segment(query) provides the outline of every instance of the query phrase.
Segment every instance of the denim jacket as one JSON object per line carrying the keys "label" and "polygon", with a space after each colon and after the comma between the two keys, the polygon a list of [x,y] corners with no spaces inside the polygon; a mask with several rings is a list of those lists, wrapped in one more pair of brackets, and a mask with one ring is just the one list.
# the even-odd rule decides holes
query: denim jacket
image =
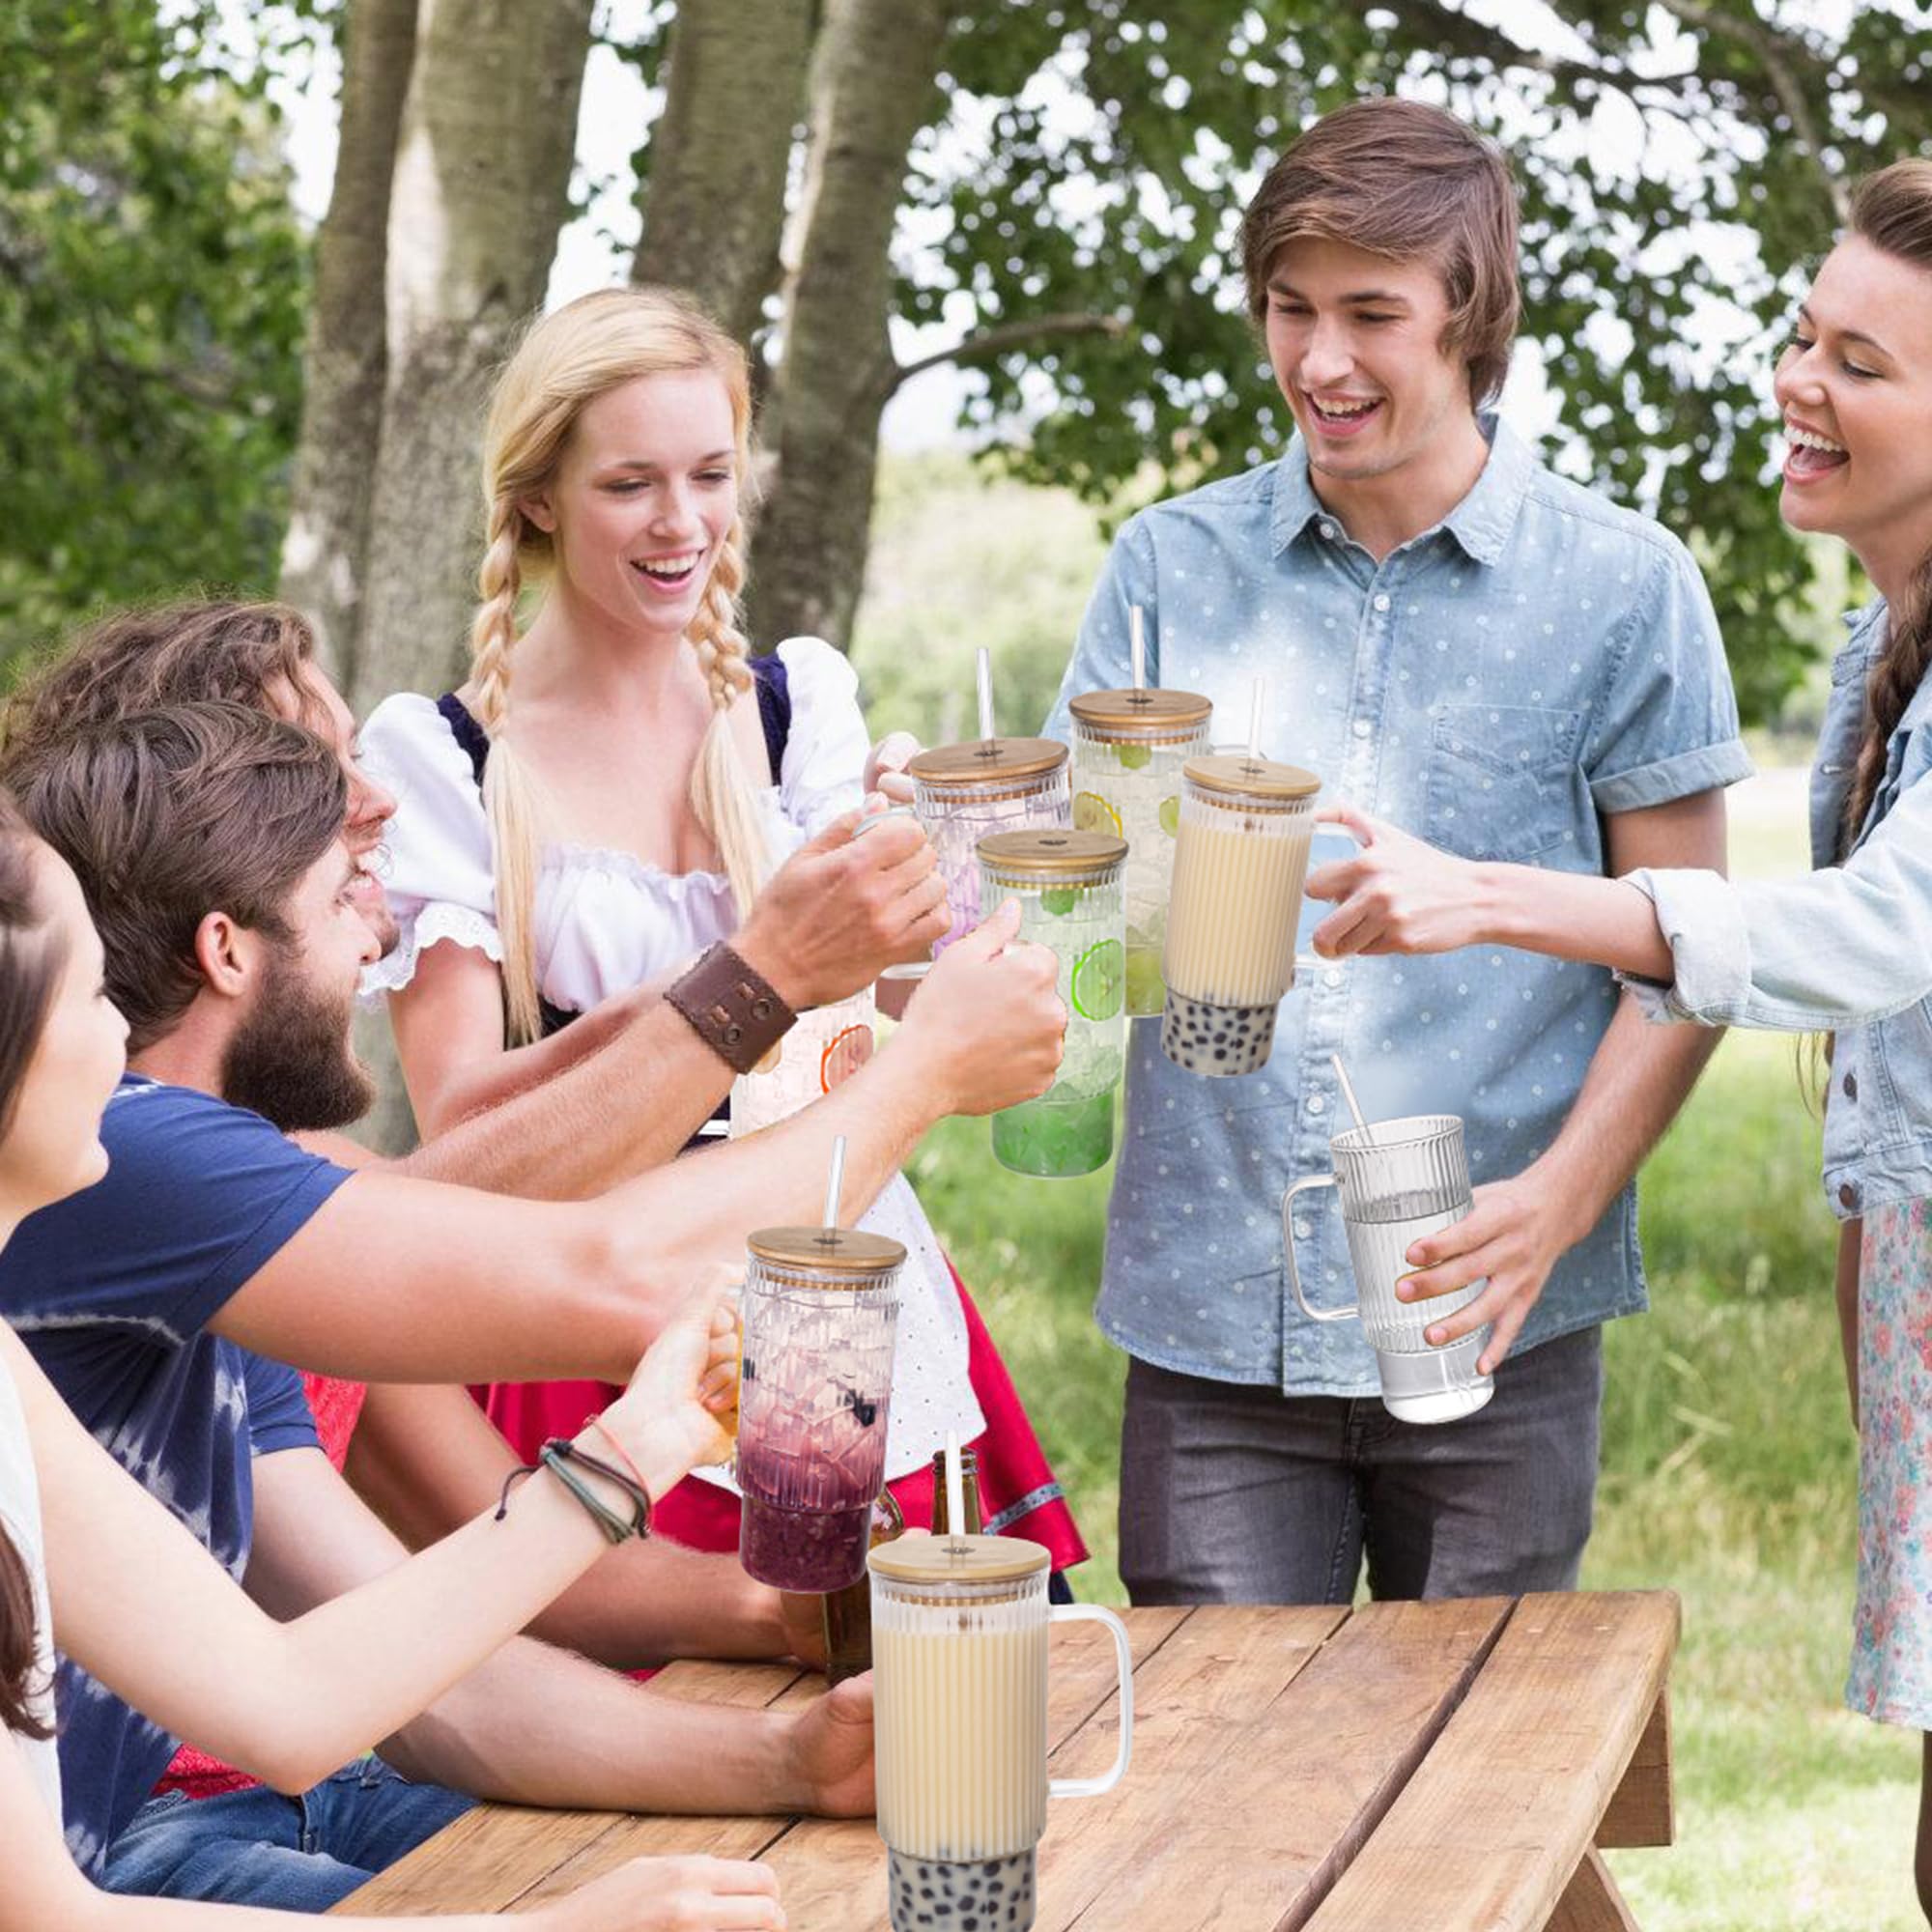
{"label": "denim jacket", "polygon": [[1835,1037],[1824,1136],[1824,1183],[1833,1213],[1849,1219],[1871,1206],[1932,1195],[1932,678],[1920,684],[1887,744],[1885,775],[1852,850],[1839,864],[1836,831],[1853,776],[1864,719],[1866,675],[1886,637],[1886,609],[1881,599],[1848,618],[1853,633],[1833,663],[1831,696],[1811,781],[1812,873],[1793,881],[1733,885],[1704,871],[1648,871],[1631,875],[1650,895],[1673,953],[1675,980],[1667,988],[1630,982],[1651,1017],[1792,1031],[1833,1030]]}

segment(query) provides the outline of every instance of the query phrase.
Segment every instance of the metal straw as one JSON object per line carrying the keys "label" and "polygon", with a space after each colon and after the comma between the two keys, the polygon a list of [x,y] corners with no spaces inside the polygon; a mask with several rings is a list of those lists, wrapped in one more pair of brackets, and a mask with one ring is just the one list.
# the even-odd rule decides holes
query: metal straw
{"label": "metal straw", "polygon": [[838,1228],[843,1168],[847,1143],[844,1134],[835,1138],[831,1159],[830,1172],[823,1212],[823,1228],[829,1232],[836,1232]]}

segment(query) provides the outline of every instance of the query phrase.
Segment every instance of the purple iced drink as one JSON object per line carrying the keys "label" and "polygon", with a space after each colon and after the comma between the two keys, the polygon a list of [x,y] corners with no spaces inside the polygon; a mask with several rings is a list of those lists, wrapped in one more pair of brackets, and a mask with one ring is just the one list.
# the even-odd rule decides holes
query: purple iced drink
{"label": "purple iced drink", "polygon": [[845,1588],[865,1577],[870,1515],[870,1500],[850,1509],[816,1511],[788,1508],[759,1497],[742,1482],[741,1562],[748,1575],[766,1585],[795,1592],[827,1593]]}

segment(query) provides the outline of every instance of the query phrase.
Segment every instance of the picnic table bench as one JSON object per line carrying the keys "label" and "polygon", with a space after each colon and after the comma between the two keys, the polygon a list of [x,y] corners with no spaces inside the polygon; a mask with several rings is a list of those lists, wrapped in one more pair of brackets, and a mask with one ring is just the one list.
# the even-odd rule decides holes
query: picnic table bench
{"label": "picnic table bench", "polygon": [[[1123,1613],[1136,1662],[1132,1769],[1110,1795],[1051,1804],[1038,1865],[1040,1932],[1632,1932],[1634,1925],[1598,1849],[1669,1844],[1673,1832],[1666,1679],[1680,1626],[1674,1594],[1642,1592],[1315,1607],[1138,1608]],[[690,1851],[766,1860],[777,1869],[793,1932],[886,1932],[885,1853],[872,1821],[642,1816],[485,1805],[465,1816],[343,1903],[340,1912],[444,1913],[529,1908],[639,1855]],[[1113,1657],[1104,1631],[1080,1624],[1054,1632],[1049,1729],[1054,1772],[1098,1771],[1113,1755]],[[790,1666],[677,1663],[657,1680],[666,1692],[707,1703],[787,1708],[819,1692],[823,1680]]]}

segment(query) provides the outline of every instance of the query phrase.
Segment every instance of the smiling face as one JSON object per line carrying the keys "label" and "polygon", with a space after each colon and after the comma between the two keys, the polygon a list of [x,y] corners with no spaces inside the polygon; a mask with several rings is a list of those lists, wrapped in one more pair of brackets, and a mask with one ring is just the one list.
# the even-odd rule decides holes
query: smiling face
{"label": "smiling face", "polygon": [[1813,285],[1777,369],[1775,388],[1788,438],[1779,506],[1792,527],[1838,535],[1850,545],[1881,586],[1896,588],[1932,545],[1932,273],[1853,235],[1832,251]]}
{"label": "smiling face", "polygon": [[22,1215],[93,1184],[106,1172],[107,1157],[99,1135],[102,1112],[125,1068],[128,1026],[103,990],[103,952],[73,872],[51,849],[36,840],[33,858],[38,897],[45,908],[47,941],[59,949],[62,961],[37,1043],[13,1101],[10,1126],[0,1150],[0,1197],[10,1214]]}
{"label": "smiling face", "polygon": [[1466,367],[1460,355],[1442,346],[1451,305],[1439,271],[1426,261],[1397,262],[1326,238],[1307,238],[1287,243],[1277,254],[1267,280],[1265,337],[1275,379],[1308,444],[1312,469],[1346,484],[1431,465],[1445,444],[1475,428]]}
{"label": "smiling face", "polygon": [[550,489],[525,504],[526,515],[554,539],[557,582],[573,600],[617,627],[676,640],[685,635],[697,611],[716,563],[739,512],[737,441],[729,395],[723,378],[708,368],[640,377],[607,392],[585,406],[575,424]]}

